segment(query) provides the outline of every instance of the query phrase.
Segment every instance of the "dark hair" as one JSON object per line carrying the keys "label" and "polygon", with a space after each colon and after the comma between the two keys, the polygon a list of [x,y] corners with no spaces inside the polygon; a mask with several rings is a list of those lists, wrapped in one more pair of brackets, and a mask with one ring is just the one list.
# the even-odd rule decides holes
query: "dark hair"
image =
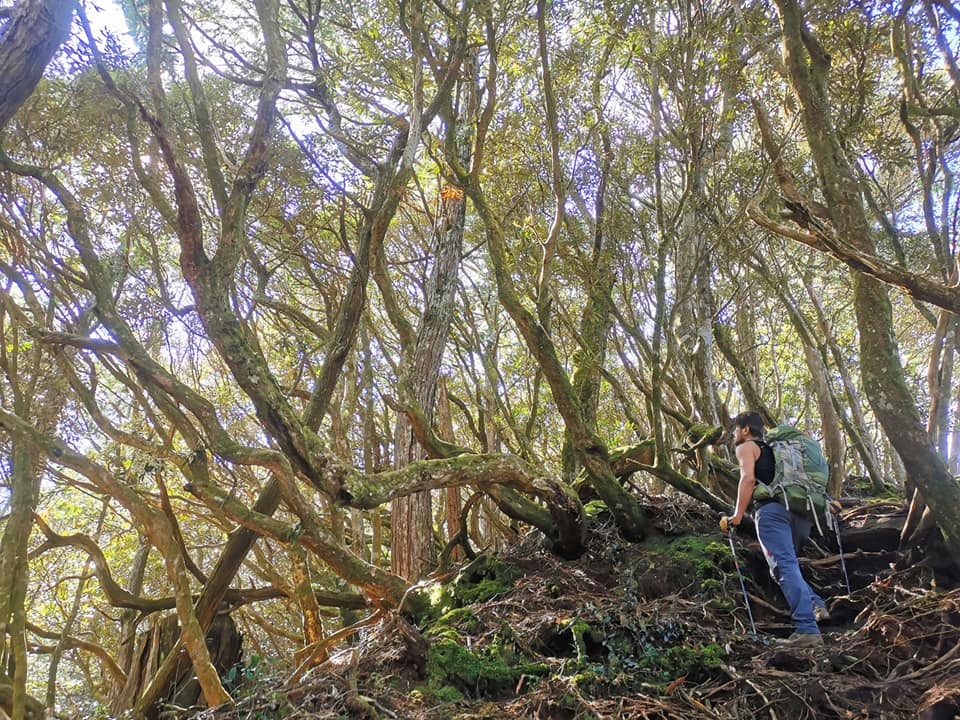
{"label": "dark hair", "polygon": [[752,436],[759,439],[763,437],[763,429],[764,425],[760,413],[750,411],[740,413],[732,420],[735,427],[739,428],[748,427]]}

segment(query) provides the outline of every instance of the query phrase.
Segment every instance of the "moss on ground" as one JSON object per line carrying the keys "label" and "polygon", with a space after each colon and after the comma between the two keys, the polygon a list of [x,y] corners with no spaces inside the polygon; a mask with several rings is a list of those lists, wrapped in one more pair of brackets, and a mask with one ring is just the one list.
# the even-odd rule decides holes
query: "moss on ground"
{"label": "moss on ground", "polygon": [[721,577],[724,570],[732,569],[732,556],[728,545],[713,539],[701,536],[692,535],[679,538],[671,542],[665,551],[675,558],[688,560],[694,567],[698,576],[702,580]]}
{"label": "moss on ground", "polygon": [[480,556],[462,569],[449,588],[453,599],[458,607],[486,602],[494,597],[507,593],[521,574],[518,569],[491,556]]}
{"label": "moss on ground", "polygon": [[445,613],[427,628],[424,634],[428,637],[441,635],[449,631],[459,634],[464,633],[475,633],[481,629],[481,624],[472,608],[467,607],[453,609]]}
{"label": "moss on ground", "polygon": [[[513,584],[521,574],[517,568],[490,556],[480,556],[463,568],[452,582],[445,584],[436,583],[415,594],[415,598],[406,602],[405,607],[418,625],[427,627],[443,618],[452,611],[484,603],[511,590]],[[447,624],[461,620],[465,615],[455,616]]]}
{"label": "moss on ground", "polygon": [[533,662],[516,653],[512,647],[512,643],[495,641],[487,645],[469,649],[456,639],[444,637],[434,641],[429,648],[427,666],[427,688],[432,696],[459,694],[472,696],[497,694],[514,689],[522,676],[541,677],[547,670],[546,664]]}
{"label": "moss on ground", "polygon": [[[621,612],[595,614],[586,612],[557,619],[552,631],[528,648],[508,623],[492,631],[478,614],[484,604],[511,591],[519,573],[516,567],[484,556],[467,565],[451,583],[433,588],[430,614],[423,618],[423,633],[430,641],[424,683],[416,690],[431,702],[457,704],[479,697],[515,693],[518,686],[533,688],[541,678],[563,679],[574,687],[588,688],[598,696],[628,686],[638,689],[663,686],[682,676],[701,677],[718,667],[726,655],[722,647],[676,619],[636,616],[631,610],[633,601],[626,594]],[[660,542],[647,556],[650,570],[676,576],[683,567],[686,584],[699,582],[702,593],[721,597],[723,570],[733,566],[728,546],[708,537],[686,536]]]}

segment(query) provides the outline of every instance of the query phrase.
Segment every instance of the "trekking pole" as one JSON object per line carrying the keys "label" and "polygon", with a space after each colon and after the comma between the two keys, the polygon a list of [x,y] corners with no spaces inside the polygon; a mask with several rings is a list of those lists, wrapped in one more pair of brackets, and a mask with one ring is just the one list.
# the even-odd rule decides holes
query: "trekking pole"
{"label": "trekking pole", "polygon": [[731,552],[741,588],[749,618],[753,636],[757,637],[757,632],[753,617],[750,603],[745,584],[743,575],[740,568],[734,543],[732,529],[726,533],[730,546]]}
{"label": "trekking pole", "polygon": [[[834,526],[837,538],[838,550],[840,557],[842,571],[848,596],[852,593],[852,592],[846,567],[841,538],[839,523],[839,515],[831,512],[832,522]],[[836,501],[830,498],[831,508]]]}

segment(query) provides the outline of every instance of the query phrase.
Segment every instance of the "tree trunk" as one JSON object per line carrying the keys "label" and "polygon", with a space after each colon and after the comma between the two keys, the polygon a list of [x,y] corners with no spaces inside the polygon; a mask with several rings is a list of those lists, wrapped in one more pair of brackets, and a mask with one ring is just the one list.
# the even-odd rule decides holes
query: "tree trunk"
{"label": "tree trunk", "polygon": [[76,3],[72,0],[19,0],[14,6],[12,14],[0,33],[0,90],[0,130],[4,127],[30,95],[41,79],[48,64],[68,36]]}
{"label": "tree trunk", "polygon": [[[369,334],[365,328],[361,328],[360,337],[360,351],[362,358],[361,382],[364,389],[362,433],[363,441],[363,456],[364,468],[367,473],[375,472],[381,465],[382,461],[380,450],[380,437],[377,431],[374,395],[374,377]],[[370,545],[365,551],[364,557],[373,565],[380,565],[384,542],[382,509],[376,508],[371,511],[370,523],[371,527]],[[361,534],[360,543],[365,542]]]}
{"label": "tree trunk", "polygon": [[[404,348],[401,373],[402,393],[409,393],[409,399],[421,410],[428,425],[432,424],[435,410],[436,390],[440,367],[451,324],[458,285],[458,273],[462,254],[466,201],[462,188],[449,184],[441,189],[434,233],[435,255],[425,293],[424,310],[413,346]],[[391,553],[393,573],[412,581],[418,580],[436,564],[436,549],[433,541],[432,496],[427,492],[400,498],[393,505]],[[447,125],[447,143],[461,164],[468,164],[472,152],[473,134],[471,130],[477,102],[475,52],[464,59],[461,107],[450,107]],[[395,467],[424,458],[423,449],[416,447],[409,419],[402,413],[398,419],[395,443]]]}
{"label": "tree trunk", "polygon": [[[425,307],[415,343],[404,359],[405,368],[402,373],[414,404],[421,409],[429,424],[434,414],[437,381],[444,348],[452,319],[457,287],[458,271],[462,249],[465,208],[463,193],[457,189],[445,188],[440,200],[441,207],[436,228],[436,254],[426,290]],[[433,536],[431,493],[421,492],[393,501],[392,572],[415,582],[435,565],[436,557]],[[405,414],[399,416],[396,437],[396,467],[424,458],[423,451],[416,445],[409,419]]]}
{"label": "tree trunk", "polygon": [[309,557],[302,547],[293,546],[289,552],[292,567],[293,595],[300,608],[302,620],[303,647],[294,654],[298,664],[302,662],[309,654],[311,667],[326,659],[326,653],[314,654],[313,647],[323,639],[323,629],[318,602],[314,593],[310,574]]}
{"label": "tree trunk", "polygon": [[[463,504],[460,487],[448,488],[445,494],[444,510],[443,514],[446,528],[445,541],[449,543],[452,539],[457,537],[463,530],[461,526],[461,515],[463,508]],[[439,395],[437,404],[438,426],[438,434],[441,439],[451,443],[455,441],[451,410],[446,381],[441,377],[438,384]],[[463,548],[459,544],[451,550],[449,557],[451,561],[458,562],[465,557]]]}
{"label": "tree trunk", "polygon": [[[126,608],[120,614],[120,623],[119,627],[120,645],[117,655],[117,663],[126,675],[126,683],[115,682],[111,687],[110,696],[109,711],[114,714],[119,714],[133,706],[140,688],[137,684],[132,682],[131,674],[137,661],[136,632],[140,614],[136,609]],[[140,535],[140,541],[131,564],[127,589],[132,595],[139,595],[143,585],[146,567],[146,563],[151,547]]]}
{"label": "tree trunk", "polygon": [[13,438],[10,511],[0,547],[0,642],[3,648],[9,648],[9,655],[0,654],[0,666],[6,672],[10,671],[13,684],[11,720],[25,720],[27,709],[26,680],[27,676],[27,653],[25,633],[25,603],[28,579],[28,545],[39,490],[34,472],[30,449],[24,438]]}
{"label": "tree trunk", "polygon": [[930,407],[927,422],[927,429],[935,445],[942,456],[946,458],[949,452],[949,431],[950,405],[952,397],[955,351],[958,321],[956,315],[941,310],[928,365],[927,379],[930,396]]}
{"label": "tree trunk", "polygon": [[[12,682],[12,720],[23,720],[39,703],[26,693],[28,672],[26,631],[27,621],[26,614],[29,573],[29,542],[40,492],[40,478],[45,468],[45,459],[32,442],[21,434],[11,432],[8,437],[10,471],[10,505],[0,545],[0,680],[8,673]],[[49,365],[45,349],[38,344],[27,350],[23,349],[19,324],[13,315],[5,324],[0,333],[0,339],[7,347],[2,359],[3,374],[8,385],[2,390],[5,396],[9,393],[15,411],[23,416],[33,415],[38,426],[44,431],[50,431],[56,426],[67,400],[66,381]],[[45,310],[27,293],[26,303],[36,322],[44,322]],[[43,385],[38,385],[37,378],[43,378]]]}

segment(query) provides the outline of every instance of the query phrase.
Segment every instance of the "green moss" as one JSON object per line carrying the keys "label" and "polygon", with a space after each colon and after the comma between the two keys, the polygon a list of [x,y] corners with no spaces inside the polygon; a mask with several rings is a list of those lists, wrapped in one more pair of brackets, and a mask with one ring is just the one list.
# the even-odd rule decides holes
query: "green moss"
{"label": "green moss", "polygon": [[894,500],[899,501],[903,499],[903,491],[895,486],[887,482],[883,482],[880,489],[875,488],[870,478],[857,476],[859,477],[852,478],[855,491],[867,500],[880,501],[885,501]]}
{"label": "green moss", "polygon": [[479,647],[473,652],[451,638],[442,638],[431,645],[428,655],[427,672],[429,687],[435,692],[445,686],[454,686],[464,692],[479,693],[495,693],[514,688],[521,675],[540,676],[546,671],[546,665],[527,662],[517,657],[509,645],[496,642],[487,647]]}
{"label": "green moss", "polygon": [[681,676],[695,676],[707,670],[718,668],[727,655],[724,649],[715,642],[701,645],[676,645],[662,649],[650,648],[639,659],[639,670],[653,682],[667,682]]}
{"label": "green moss", "polygon": [[423,632],[424,637],[434,641],[443,639],[456,640],[461,637],[461,632],[454,627],[438,623],[434,623]]}
{"label": "green moss", "polygon": [[489,556],[481,556],[463,568],[452,582],[444,585],[437,583],[430,584],[409,595],[403,607],[419,625],[424,626],[438,621],[452,610],[482,603],[508,592],[521,573],[515,568]]}
{"label": "green moss", "polygon": [[602,637],[602,633],[596,633],[589,623],[584,620],[578,618],[574,618],[564,622],[561,627],[561,631],[568,631],[570,632],[576,656],[577,667],[582,667],[588,659],[588,642],[595,646],[599,645]]}
{"label": "green moss", "polygon": [[712,578],[708,578],[701,581],[700,588],[701,592],[705,594],[714,595],[721,593],[723,589],[723,585],[720,580]]}
{"label": "green moss", "polygon": [[455,687],[449,685],[445,685],[431,692],[433,698],[440,702],[451,703],[462,701],[464,698],[463,693]]}
{"label": "green moss", "polygon": [[709,643],[701,646],[701,660],[704,667],[712,669],[719,668],[723,663],[727,656],[727,652],[722,646],[717,643]]}
{"label": "green moss", "polygon": [[435,617],[439,614],[438,600],[429,588],[423,591],[409,593],[404,600],[403,611],[411,617],[416,623],[421,623]]}
{"label": "green moss", "polygon": [[424,633],[427,637],[440,636],[452,632],[457,637],[463,632],[474,633],[480,630],[481,624],[473,610],[467,606],[463,608],[455,608],[447,612],[437,619]]}
{"label": "green moss", "polygon": [[724,543],[703,537],[695,536],[684,536],[673,541],[667,546],[666,553],[675,558],[686,560],[692,564],[698,577],[702,580],[720,577],[722,571],[732,567],[732,558],[729,547]]}
{"label": "green moss", "polygon": [[601,500],[591,500],[584,505],[584,512],[587,517],[594,520],[609,510],[607,504]]}
{"label": "green moss", "polygon": [[448,589],[456,606],[461,606],[486,602],[494,597],[507,593],[521,573],[515,568],[489,556],[481,556],[463,568]]}
{"label": "green moss", "polygon": [[569,681],[573,686],[592,690],[598,683],[602,683],[604,680],[602,673],[598,673],[596,668],[590,667],[570,677]]}
{"label": "green moss", "polygon": [[450,680],[456,680],[465,685],[478,687],[482,680],[485,685],[507,683],[510,678],[510,671],[506,665],[494,658],[486,662],[453,639],[442,638],[432,644],[428,654],[427,675],[431,686],[438,688],[442,687]]}
{"label": "green moss", "polygon": [[509,591],[512,583],[498,578],[480,580],[476,584],[460,586],[456,589],[454,594],[458,601],[466,605],[483,603]]}
{"label": "green moss", "polygon": [[708,445],[714,445],[719,441],[723,433],[723,427],[698,423],[694,423],[686,432],[686,442],[689,447]]}

